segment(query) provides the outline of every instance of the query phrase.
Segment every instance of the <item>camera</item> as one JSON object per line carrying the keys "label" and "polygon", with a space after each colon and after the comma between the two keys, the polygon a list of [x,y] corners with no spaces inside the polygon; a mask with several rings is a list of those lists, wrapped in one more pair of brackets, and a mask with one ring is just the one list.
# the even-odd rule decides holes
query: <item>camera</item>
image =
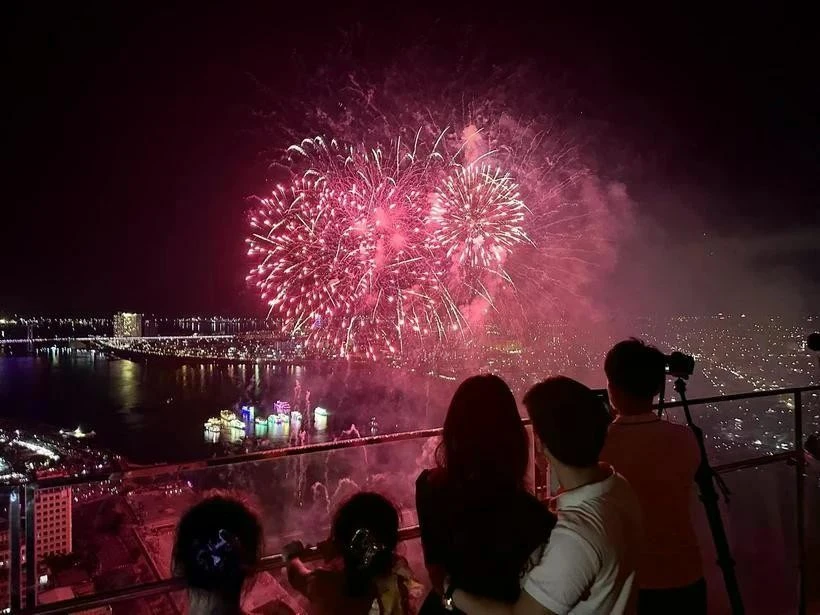
{"label": "camera", "polygon": [[665,356],[664,354],[666,374],[673,377],[687,379],[693,374],[695,363],[694,357],[677,351]]}

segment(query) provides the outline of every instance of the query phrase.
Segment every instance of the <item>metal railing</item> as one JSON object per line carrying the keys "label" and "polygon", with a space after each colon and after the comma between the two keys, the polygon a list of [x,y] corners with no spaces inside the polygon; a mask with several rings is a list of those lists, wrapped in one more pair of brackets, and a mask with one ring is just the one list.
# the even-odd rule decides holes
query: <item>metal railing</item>
{"label": "metal railing", "polygon": [[[76,485],[106,480],[165,476],[185,471],[257,461],[371,446],[379,444],[417,440],[440,436],[443,429],[436,428],[268,450],[181,464],[163,464],[103,476],[51,479],[12,488],[9,493],[10,566],[9,577],[11,613],[25,615],[41,615],[76,612],[130,600],[145,598],[183,589],[183,581],[177,578],[165,579],[53,603],[31,606],[36,603],[35,566],[26,566],[26,609],[21,609],[21,507],[25,502],[25,544],[27,554],[34,553],[34,496],[37,489]],[[806,611],[805,487],[804,483],[805,457],[803,450],[803,394],[820,391],[820,385],[690,399],[689,406],[699,406],[724,402],[791,395],[793,400],[794,437],[792,450],[747,458],[713,466],[715,471],[721,474],[778,463],[792,463],[795,469],[798,577],[797,582],[797,613],[804,615]],[[259,571],[272,571],[284,567],[286,563],[282,553],[261,557]],[[420,537],[418,525],[400,530],[400,542]],[[306,555],[305,560],[319,559],[315,546]],[[664,409],[683,407],[681,402],[664,403]],[[537,490],[549,492],[549,484],[536,486]]]}

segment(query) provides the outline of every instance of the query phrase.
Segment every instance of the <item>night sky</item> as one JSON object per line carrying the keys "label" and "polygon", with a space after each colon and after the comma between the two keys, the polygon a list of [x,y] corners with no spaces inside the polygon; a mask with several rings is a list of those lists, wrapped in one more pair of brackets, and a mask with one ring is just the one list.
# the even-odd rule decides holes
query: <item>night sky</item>
{"label": "night sky", "polygon": [[[289,85],[307,77],[338,44],[339,32],[356,30],[363,42],[362,62],[378,63],[421,37],[447,62],[463,34],[486,42],[488,62],[534,61],[549,77],[563,82],[577,111],[608,125],[606,150],[625,152],[610,173],[625,184],[637,206],[637,221],[622,262],[596,291],[607,297],[634,281],[646,293],[670,289],[665,277],[687,280],[660,305],[634,292],[628,309],[669,309],[691,299],[680,311],[706,311],[776,297],[783,312],[791,312],[790,299],[816,314],[820,274],[818,194],[820,187],[820,95],[815,64],[820,52],[814,21],[800,15],[743,13],[728,20],[716,14],[654,14],[572,19],[505,6],[500,16],[448,8],[446,14],[413,12],[411,3],[391,3],[380,12],[359,4],[334,11],[281,9],[204,8],[201,4],[149,9],[139,3],[82,4],[69,9],[56,4],[26,3],[24,10],[4,6],[4,191],[0,233],[0,314],[106,314],[118,309],[169,314],[263,314],[262,308],[244,286],[246,197],[266,192],[265,151],[288,143],[270,143],[256,118],[275,96],[288,96]],[[723,301],[727,278],[743,278]]]}

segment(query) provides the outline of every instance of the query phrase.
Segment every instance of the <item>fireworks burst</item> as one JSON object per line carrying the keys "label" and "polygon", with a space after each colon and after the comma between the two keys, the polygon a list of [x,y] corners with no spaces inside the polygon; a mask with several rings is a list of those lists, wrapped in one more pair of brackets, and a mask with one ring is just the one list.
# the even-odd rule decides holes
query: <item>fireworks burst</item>
{"label": "fireworks burst", "polygon": [[252,215],[248,254],[258,260],[248,276],[270,307],[270,314],[281,318],[285,332],[304,334],[317,349],[340,355],[362,354],[371,358],[403,352],[408,347],[441,343],[450,335],[463,335],[467,324],[460,308],[478,295],[492,301],[487,275],[512,282],[502,266],[515,245],[529,240],[521,225],[527,210],[510,175],[484,165],[459,166],[433,148],[422,156],[417,139],[409,149],[397,143],[388,156],[379,148],[364,151],[315,138],[289,148],[292,166],[301,172],[289,186],[278,186],[271,196],[260,200]]}
{"label": "fireworks burst", "polygon": [[293,166],[303,171],[289,187],[279,186],[269,198],[261,199],[251,216],[252,236],[248,239],[250,255],[259,259],[247,278],[258,287],[272,314],[282,319],[285,332],[305,334],[317,349],[341,355],[362,354],[371,358],[400,352],[427,339],[441,339],[450,331],[459,329],[460,315],[436,269],[437,256],[431,252],[426,225],[429,215],[428,182],[443,166],[443,158],[434,152],[420,157],[416,148],[406,152],[398,144],[389,158],[378,148],[363,152],[318,138],[290,148]]}
{"label": "fireworks burst", "polygon": [[585,288],[615,261],[616,238],[628,224],[630,203],[623,186],[599,178],[587,145],[600,138],[600,124],[590,140],[586,127],[553,91],[536,91],[531,84],[540,82],[527,67],[515,66],[486,70],[486,62],[442,66],[421,47],[379,70],[364,72],[351,54],[337,54],[314,80],[306,80],[301,94],[277,98],[279,109],[265,116],[279,144],[307,134],[333,134],[339,142],[312,138],[288,149],[287,159],[273,162],[290,177],[270,197],[260,200],[252,215],[253,234],[247,241],[255,265],[248,276],[286,332],[306,335],[309,343],[334,355],[384,356],[471,339],[489,329],[520,335],[530,322],[589,310]]}
{"label": "fireworks burst", "polygon": [[433,230],[431,239],[434,244],[432,250],[443,249],[447,258],[460,269],[467,279],[481,277],[484,272],[490,272],[510,281],[502,266],[515,245],[529,240],[522,226],[525,217],[526,207],[520,197],[518,186],[509,175],[485,165],[470,164],[466,167],[460,167],[436,188],[430,219]]}

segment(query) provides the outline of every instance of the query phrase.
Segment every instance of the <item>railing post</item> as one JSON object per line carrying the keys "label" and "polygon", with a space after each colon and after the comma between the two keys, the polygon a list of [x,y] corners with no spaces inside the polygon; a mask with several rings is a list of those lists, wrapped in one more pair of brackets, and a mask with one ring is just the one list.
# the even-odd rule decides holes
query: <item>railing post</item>
{"label": "railing post", "polygon": [[25,525],[26,531],[25,540],[27,557],[26,574],[26,609],[33,609],[36,605],[36,581],[38,562],[36,550],[35,539],[36,524],[35,519],[35,506],[36,486],[32,484],[27,484],[25,488]]}
{"label": "railing post", "polygon": [[9,494],[9,545],[10,553],[9,584],[10,606],[12,613],[21,611],[21,598],[20,594],[21,584],[20,521],[20,487],[14,487]]}
{"label": "railing post", "polygon": [[796,493],[797,546],[798,572],[798,597],[798,615],[806,615],[806,581],[805,577],[806,571],[805,511],[805,455],[803,449],[803,421],[801,392],[797,390],[794,394],[794,417],[795,423],[794,434]]}

